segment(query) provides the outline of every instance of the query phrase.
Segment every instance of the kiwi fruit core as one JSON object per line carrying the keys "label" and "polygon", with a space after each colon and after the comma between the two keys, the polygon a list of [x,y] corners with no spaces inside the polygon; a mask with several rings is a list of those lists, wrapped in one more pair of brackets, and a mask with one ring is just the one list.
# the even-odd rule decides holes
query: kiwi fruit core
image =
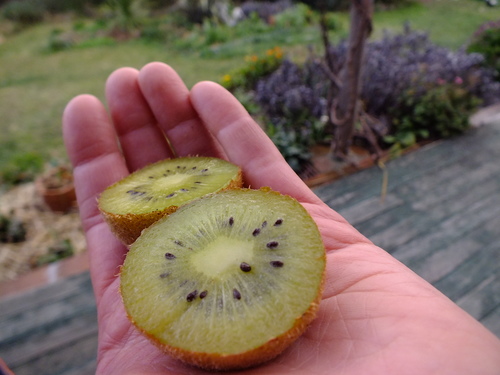
{"label": "kiwi fruit core", "polygon": [[232,189],[209,195],[185,205],[170,215],[161,219],[145,230],[131,246],[121,271],[121,293],[128,316],[135,325],[165,351],[186,362],[208,369],[230,369],[248,367],[275,357],[299,336],[314,317],[318,306],[325,264],[325,251],[317,226],[304,208],[294,199],[269,190]]}
{"label": "kiwi fruit core", "polygon": [[242,176],[240,168],[222,159],[206,157],[184,157],[165,160],[149,165],[135,172],[106,189],[99,198],[98,206],[105,219],[117,237],[125,243],[130,245],[140,235],[141,231],[163,216],[172,213],[180,206],[208,194],[235,187],[242,187]]}

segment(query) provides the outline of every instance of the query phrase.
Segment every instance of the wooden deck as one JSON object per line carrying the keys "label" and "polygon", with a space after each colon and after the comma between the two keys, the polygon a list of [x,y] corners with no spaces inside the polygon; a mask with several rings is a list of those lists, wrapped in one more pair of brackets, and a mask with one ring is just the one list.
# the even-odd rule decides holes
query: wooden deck
{"label": "wooden deck", "polygon": [[[316,189],[317,194],[333,208],[340,212],[364,234],[433,284],[497,335],[500,336],[500,122],[481,127],[457,139],[432,144],[387,164],[388,182],[387,194],[382,202],[381,192],[383,173],[379,168],[369,169]],[[0,355],[17,374],[85,375],[95,373],[97,340],[96,311],[88,271],[56,283],[21,294],[5,297],[0,302]]]}

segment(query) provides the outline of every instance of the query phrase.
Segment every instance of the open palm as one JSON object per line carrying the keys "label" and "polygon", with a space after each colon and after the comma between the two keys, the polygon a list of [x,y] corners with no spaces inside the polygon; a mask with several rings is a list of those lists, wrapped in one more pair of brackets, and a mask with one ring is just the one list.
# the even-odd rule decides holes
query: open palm
{"label": "open palm", "polygon": [[111,233],[99,214],[96,199],[103,189],[132,172],[154,161],[175,156],[195,155],[218,156],[242,167],[246,184],[254,188],[267,186],[298,199],[314,218],[320,228],[327,252],[327,272],[323,298],[317,318],[303,336],[280,356],[267,364],[243,372],[254,374],[466,374],[498,374],[500,370],[500,342],[497,338],[430,285],[360,234],[338,214],[323,203],[293,172],[266,135],[231,94],[215,83],[203,82],[195,85],[190,92],[175,72],[169,66],[159,63],[150,63],[139,71],[128,68],[119,69],[110,76],[105,87],[110,116],[100,101],[89,95],[78,96],[68,104],[63,117],[63,130],[66,146],[73,165],[79,207],[89,249],[91,274],[97,303],[99,328],[98,374],[195,374],[204,372],[186,366],[162,353],[137,331],[128,321],[119,293],[119,269],[128,250]]}

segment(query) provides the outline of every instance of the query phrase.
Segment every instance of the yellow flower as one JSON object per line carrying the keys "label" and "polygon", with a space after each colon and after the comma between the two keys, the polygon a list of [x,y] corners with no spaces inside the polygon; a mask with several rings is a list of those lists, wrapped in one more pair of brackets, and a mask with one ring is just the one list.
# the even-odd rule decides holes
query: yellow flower
{"label": "yellow flower", "polygon": [[222,79],[223,81],[223,82],[227,83],[231,81],[231,76],[229,74],[225,74],[227,75],[224,75]]}
{"label": "yellow flower", "polygon": [[283,54],[283,52],[280,47],[275,47],[274,49],[274,53],[275,57],[279,59],[282,58]]}

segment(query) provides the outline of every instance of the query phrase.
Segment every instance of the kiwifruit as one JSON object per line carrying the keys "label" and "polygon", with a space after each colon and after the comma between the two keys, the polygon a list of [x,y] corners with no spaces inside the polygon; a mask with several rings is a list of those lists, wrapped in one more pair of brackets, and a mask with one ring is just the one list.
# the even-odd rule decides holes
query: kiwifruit
{"label": "kiwifruit", "polygon": [[224,160],[210,157],[183,157],[164,160],[149,165],[133,173],[106,189],[99,198],[98,206],[104,218],[116,236],[127,245],[133,243],[143,230],[161,217],[174,212],[179,206],[208,194],[231,188],[242,186],[242,174],[240,168]]}
{"label": "kiwifruit", "polygon": [[121,271],[121,293],[127,314],[136,327],[167,353],[189,364],[210,370],[226,370],[250,367],[274,358],[299,337],[314,318],[320,302],[325,262],[325,250],[318,228],[306,210],[294,199],[265,188],[260,190],[234,189],[208,195],[186,205],[147,228],[130,248]]}

